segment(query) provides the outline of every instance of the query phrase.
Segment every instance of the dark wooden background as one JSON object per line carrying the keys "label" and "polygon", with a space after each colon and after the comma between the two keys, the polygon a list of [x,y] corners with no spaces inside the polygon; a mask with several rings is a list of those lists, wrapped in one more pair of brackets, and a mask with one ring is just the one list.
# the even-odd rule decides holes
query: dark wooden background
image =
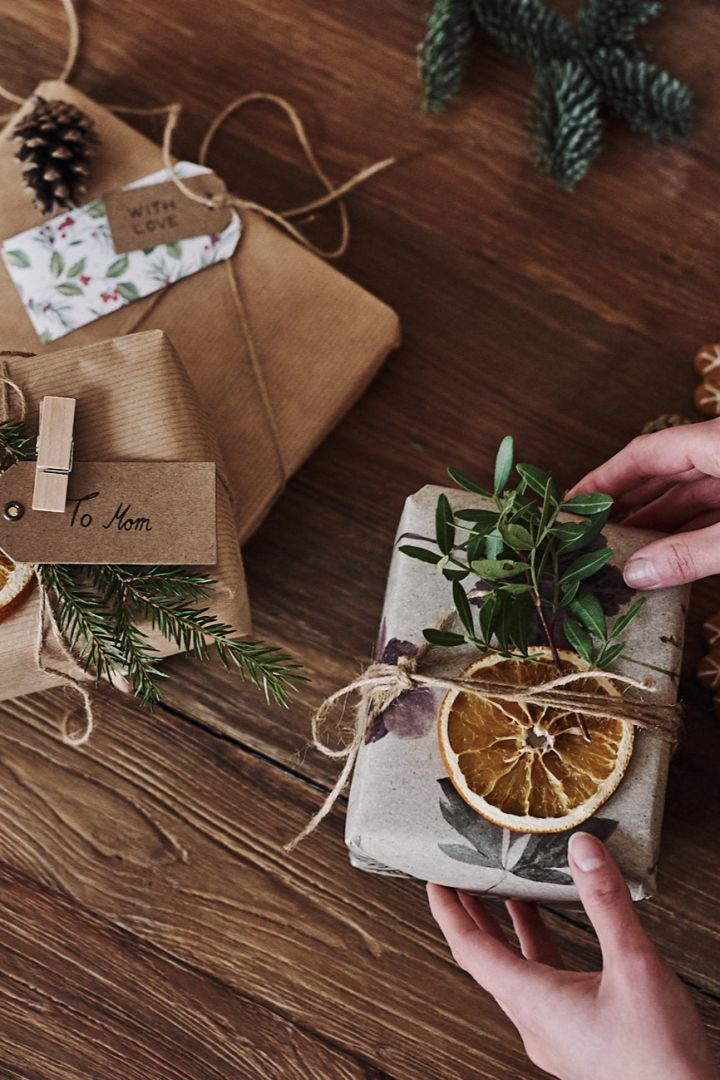
{"label": "dark wooden background", "polygon": [[[648,34],[658,53],[697,92],[698,130],[687,148],[656,148],[613,123],[591,177],[570,197],[532,168],[521,127],[529,76],[482,42],[461,99],[439,120],[419,113],[414,53],[426,0],[173,0],[80,0],[83,43],[74,81],[97,100],[138,106],[181,100],[188,108],[176,148],[191,158],[210,118],[231,96],[257,88],[285,95],[299,109],[331,175],[339,181],[366,163],[395,153],[399,163],[351,198],[354,241],[341,269],[398,309],[405,341],[359,404],[299,474],[245,551],[257,631],[292,648],[315,676],[302,704],[287,713],[265,708],[231,676],[175,659],[168,706],[150,715],[115,695],[102,694],[97,734],[81,752],[64,747],[57,737],[58,694],[21,699],[0,709],[0,1076],[38,1080],[218,1080],[277,1077],[535,1080],[510,1023],[452,963],[426,909],[423,887],[351,872],[342,846],[343,809],[290,859],[280,848],[318,805],[333,773],[304,747],[309,707],[356,672],[374,639],[393,533],[404,497],[427,481],[441,482],[448,462],[483,473],[500,436],[512,431],[524,458],[554,468],[566,483],[619,447],[657,413],[691,411],[692,356],[700,344],[718,340],[718,149],[720,9],[709,0],[675,0]],[[720,736],[706,701],[689,680],[687,730],[671,773],[658,898],[641,908],[647,928],[689,985],[716,1042],[720,1042],[720,1002],[717,837]],[[216,143],[213,162],[234,189],[278,208],[316,194],[282,119],[260,106],[229,124]],[[62,66],[65,26],[60,5],[47,0],[1,0],[0,77],[23,93]],[[549,914],[571,966],[596,963],[595,939],[580,916]],[[697,588],[689,627],[688,674],[699,652],[701,618],[720,605],[718,588]],[[312,234],[329,242],[337,225],[330,210]]]}

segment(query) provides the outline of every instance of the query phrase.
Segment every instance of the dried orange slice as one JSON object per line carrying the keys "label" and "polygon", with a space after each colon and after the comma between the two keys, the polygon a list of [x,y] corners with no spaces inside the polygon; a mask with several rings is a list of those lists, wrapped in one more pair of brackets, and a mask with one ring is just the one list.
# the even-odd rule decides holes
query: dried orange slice
{"label": "dried orange slice", "polygon": [[[527,703],[498,702],[452,689],[446,695],[439,710],[438,732],[441,755],[453,786],[472,808],[497,825],[519,832],[558,832],[575,827],[593,815],[616,789],[627,770],[635,737],[632,726],[615,719],[583,717],[581,723],[577,712]],[[477,659],[464,673],[464,677],[482,676],[491,681],[525,686],[538,685],[558,675],[546,648],[531,649],[534,661],[507,659],[494,654]],[[598,677],[572,683],[573,691],[619,696],[615,683]],[[587,666],[576,654],[564,650],[559,654],[565,671],[581,670]]]}
{"label": "dried orange slice", "polygon": [[0,554],[0,622],[7,618],[23,601],[26,597],[34,579],[34,565],[27,563],[13,563]]}

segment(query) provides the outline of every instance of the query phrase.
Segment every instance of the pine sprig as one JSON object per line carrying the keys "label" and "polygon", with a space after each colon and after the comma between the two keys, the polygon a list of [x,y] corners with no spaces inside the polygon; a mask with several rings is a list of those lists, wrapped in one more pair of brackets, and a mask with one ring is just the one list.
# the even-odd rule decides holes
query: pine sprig
{"label": "pine sprig", "polygon": [[[600,492],[563,500],[553,477],[529,463],[514,465],[513,439],[507,435],[498,449],[492,490],[488,490],[464,474],[452,469],[449,474],[461,487],[487,498],[488,507],[453,509],[445,494],[440,494],[436,508],[434,549],[402,544],[400,552],[436,567],[451,584],[455,613],[463,632],[428,627],[423,633],[428,643],[448,647],[467,646],[506,657],[530,658],[531,629],[537,623],[558,671],[562,671],[557,641],[558,626],[571,647],[591,666],[607,667],[620,657],[624,648],[621,636],[643,607],[644,597],[637,600],[609,626],[604,606],[592,588],[592,580],[611,562],[612,550],[599,545],[613,500]],[[468,591],[463,582],[472,574],[478,580]],[[519,479],[514,487],[508,487],[513,470]],[[567,512],[576,516],[564,521]]]}
{"label": "pine sprig", "polygon": [[[174,574],[140,574],[137,567],[103,566],[102,579],[116,594],[120,602],[150,620],[151,626],[183,650],[204,660],[209,657],[208,639],[227,670],[235,669],[263,693],[267,700],[287,708],[290,702],[290,695],[299,682],[306,681],[299,665],[289,656],[278,649],[263,642],[239,638],[231,626],[219,620],[205,608],[198,609],[188,604],[188,593],[182,594],[178,587],[178,576],[182,574],[182,568],[174,568]],[[195,574],[196,599],[204,595],[216,582]]]}
{"label": "pine sprig", "polygon": [[459,90],[463,74],[471,49],[472,40],[477,29],[472,0],[439,0],[428,19],[426,38],[418,49],[418,66],[424,89],[423,108],[429,113],[438,113]]}
{"label": "pine sprig", "polygon": [[34,440],[28,436],[24,422],[18,421],[11,421],[0,424],[0,475],[9,468],[20,461],[29,460],[35,457],[35,449]]}
{"label": "pine sprig", "polygon": [[583,178],[592,161],[600,151],[603,123],[600,114],[601,94],[596,84],[588,74],[586,68],[578,60],[552,61],[537,73],[531,101],[531,112],[527,127],[531,135],[533,156],[537,164],[563,187],[571,191],[578,181]]}
{"label": "pine sprig", "polygon": [[648,48],[635,38],[638,30],[660,14],[663,4],[654,0],[581,0],[575,24],[543,0],[435,0],[424,43],[420,47],[420,73],[425,89],[425,107],[433,113],[443,108],[459,89],[475,25],[484,30],[509,57],[529,63],[534,73],[529,130],[535,162],[569,191],[586,173],[599,151],[604,112],[625,118],[632,130],[660,142],[689,137],[695,120],[692,93],[681,81],[647,59]]}

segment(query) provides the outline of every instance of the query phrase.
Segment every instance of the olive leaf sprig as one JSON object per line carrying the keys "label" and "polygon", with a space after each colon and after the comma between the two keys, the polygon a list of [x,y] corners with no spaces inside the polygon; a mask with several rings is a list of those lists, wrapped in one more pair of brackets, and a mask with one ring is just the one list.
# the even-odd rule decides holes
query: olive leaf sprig
{"label": "olive leaf sprig", "polygon": [[[530,651],[531,627],[538,622],[558,672],[562,670],[556,638],[560,622],[565,639],[583,660],[596,667],[608,667],[624,652],[621,636],[643,606],[644,598],[638,599],[610,625],[602,603],[591,590],[592,580],[612,559],[613,551],[602,543],[602,530],[608,519],[613,500],[603,493],[588,493],[564,500],[552,475],[531,464],[514,464],[514,445],[511,435],[501,441],[495,464],[493,490],[486,489],[460,470],[450,468],[449,475],[461,488],[487,498],[490,507],[453,509],[444,493],[439,496],[436,509],[434,541],[438,551],[414,545],[401,545],[400,552],[435,566],[451,583],[454,606],[464,633],[428,627],[423,633],[428,643],[449,647],[468,645],[505,656],[532,659]],[[462,583],[473,574],[478,583],[468,591]],[[513,470],[519,479],[514,488],[509,486]],[[566,513],[575,515],[576,520],[561,520]]]}

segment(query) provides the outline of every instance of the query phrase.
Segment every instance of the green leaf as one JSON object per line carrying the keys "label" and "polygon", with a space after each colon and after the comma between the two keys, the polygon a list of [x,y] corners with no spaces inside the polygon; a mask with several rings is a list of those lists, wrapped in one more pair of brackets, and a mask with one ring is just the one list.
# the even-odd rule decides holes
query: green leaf
{"label": "green leaf", "polygon": [[618,637],[629,625],[636,617],[646,603],[646,597],[640,597],[621,615],[617,619],[613,625],[610,634],[611,639]]}
{"label": "green leaf", "polygon": [[62,273],[64,266],[64,261],[59,252],[54,250],[51,255],[50,268],[51,272],[54,277],[58,277]]}
{"label": "green leaf", "polygon": [[562,589],[560,599],[561,606],[569,606],[575,598],[579,590],[581,580],[576,578]]}
{"label": "green leaf", "polygon": [[492,582],[516,576],[528,570],[527,564],[509,559],[487,559],[474,561],[470,567],[482,580]]}
{"label": "green leaf", "polygon": [[558,542],[558,554],[563,554],[581,547],[587,542],[587,536],[591,527],[585,522],[564,522],[553,527],[552,531]]}
{"label": "green leaf", "polygon": [[570,609],[590,633],[602,641],[606,640],[607,632],[606,621],[602,606],[595,596],[583,590],[570,604]]}
{"label": "green leaf", "polygon": [[427,549],[412,545],[404,545],[399,548],[400,552],[410,557],[423,562],[435,565],[441,561],[441,555]]}
{"label": "green leaf", "polygon": [[563,631],[569,643],[584,660],[589,663],[592,659],[592,655],[593,645],[591,636],[587,631],[580,623],[573,619],[567,617],[563,624]]}
{"label": "green leaf", "polygon": [[459,581],[454,581],[452,587],[454,605],[461,621],[468,633],[472,636],[475,631],[472,610],[467,597],[465,590]]}
{"label": "green leaf", "polygon": [[485,538],[485,549],[487,558],[491,560],[497,559],[503,553],[504,547],[502,538],[497,531],[494,531]]}
{"label": "green leaf", "polygon": [[581,516],[592,516],[609,511],[613,504],[613,499],[608,495],[597,492],[592,493],[580,494],[567,501],[562,503],[562,510],[574,513]]}
{"label": "green leaf", "polygon": [[545,493],[550,477],[545,471],[535,466],[523,463],[516,465],[516,471],[526,483],[529,488],[542,497]]}
{"label": "green leaf", "polygon": [[123,255],[112,262],[106,270],[106,276],[109,278],[116,278],[122,276],[129,266],[129,259],[127,255]]}
{"label": "green leaf", "polygon": [[621,655],[625,648],[625,644],[622,642],[617,642],[604,649],[597,661],[600,666],[605,667],[609,666],[611,664]]}
{"label": "green leaf", "polygon": [[502,582],[497,585],[497,590],[516,596],[529,593],[531,589],[530,585],[526,584],[507,582]]}
{"label": "green leaf", "polygon": [[512,436],[509,435],[504,437],[500,444],[496,457],[494,473],[494,490],[497,495],[504,490],[510,476],[512,469],[514,453],[514,442]]}
{"label": "green leaf", "polygon": [[459,634],[447,631],[442,631],[431,628],[423,630],[423,635],[429,644],[447,647],[454,647],[465,644],[465,637]]}
{"label": "green leaf", "polygon": [[480,609],[479,621],[481,634],[484,641],[490,643],[495,627],[499,604],[499,596],[495,593],[491,593],[485,598]]}
{"label": "green leaf", "polygon": [[56,290],[61,294],[67,296],[83,295],[83,289],[77,284],[70,282],[65,282],[56,286]]}
{"label": "green leaf", "polygon": [[488,497],[492,497],[492,493],[482,486],[462,470],[454,468],[448,468],[448,473],[452,480],[462,488],[468,491]]}
{"label": "green leaf", "polygon": [[166,249],[168,253],[172,258],[176,259],[180,259],[182,254],[181,247],[180,243],[175,242],[166,244]]}
{"label": "green leaf", "polygon": [[455,529],[452,509],[446,496],[442,493],[438,499],[436,507],[435,522],[437,544],[441,552],[446,555],[451,554],[454,546],[455,536]]}
{"label": "green leaf", "polygon": [[586,552],[577,558],[561,578],[561,584],[567,584],[575,580],[582,580],[594,574],[609,562],[612,558],[612,549],[604,548],[594,551]]}
{"label": "green leaf", "polygon": [[481,558],[485,549],[485,534],[482,532],[474,532],[471,536],[467,543],[466,552],[467,562],[471,563]]}
{"label": "green leaf", "polygon": [[86,263],[86,259],[84,257],[77,261],[68,269],[67,274],[68,277],[75,277],[80,275],[84,270]]}
{"label": "green leaf", "polygon": [[24,251],[17,249],[4,251],[5,260],[12,266],[19,268],[27,268],[31,266],[31,261]]}
{"label": "green leaf", "polygon": [[120,295],[126,302],[130,302],[139,298],[139,292],[136,286],[130,282],[120,282],[117,287]]}
{"label": "green leaf", "polygon": [[516,524],[500,525],[500,532],[504,540],[508,546],[518,551],[531,551],[534,547],[534,540],[528,529],[523,526]]}
{"label": "green leaf", "polygon": [[96,199],[86,205],[85,209],[88,215],[92,218],[97,218],[106,217],[106,210],[103,201],[100,199]]}
{"label": "green leaf", "polygon": [[472,522],[478,525],[495,525],[499,517],[497,511],[481,509],[472,509],[468,508],[459,510],[455,512],[455,518],[459,520]]}
{"label": "green leaf", "polygon": [[443,576],[448,580],[452,582],[465,580],[468,577],[469,571],[456,569],[451,569],[446,567],[442,571]]}

